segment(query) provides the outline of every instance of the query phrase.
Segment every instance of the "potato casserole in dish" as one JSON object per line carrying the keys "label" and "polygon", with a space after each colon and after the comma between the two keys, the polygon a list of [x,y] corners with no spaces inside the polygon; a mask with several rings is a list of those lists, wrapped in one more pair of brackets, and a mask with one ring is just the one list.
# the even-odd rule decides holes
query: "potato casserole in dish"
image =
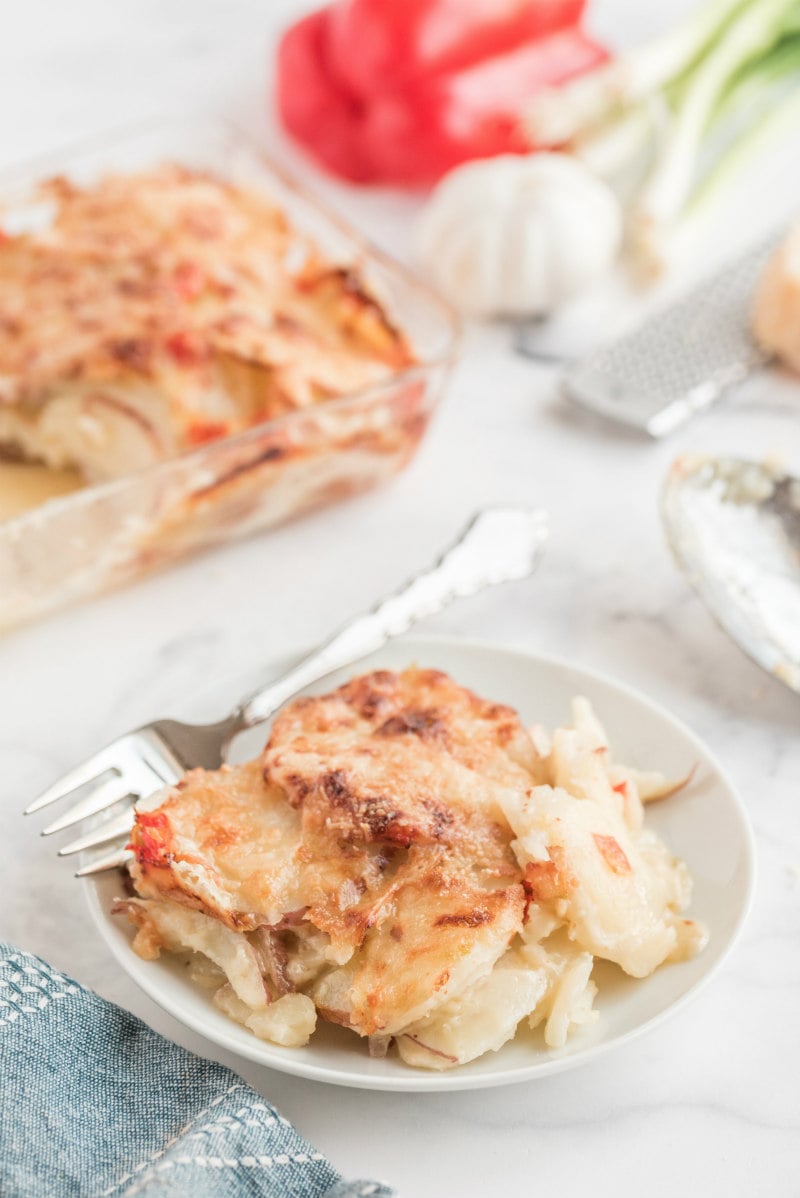
{"label": "potato casserole in dish", "polygon": [[144,130],[0,181],[0,625],[26,619],[68,600],[114,585],[198,547],[270,525],[388,478],[408,462],[419,444],[453,355],[456,326],[447,308],[418,281],[314,205],[230,128],[179,123]]}

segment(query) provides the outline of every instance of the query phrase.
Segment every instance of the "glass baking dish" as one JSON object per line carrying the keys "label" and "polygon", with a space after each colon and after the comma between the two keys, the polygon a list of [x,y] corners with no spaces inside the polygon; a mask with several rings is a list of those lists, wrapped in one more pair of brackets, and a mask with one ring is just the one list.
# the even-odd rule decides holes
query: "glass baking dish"
{"label": "glass baking dish", "polygon": [[457,320],[446,304],[404,268],[366,242],[342,220],[328,212],[283,174],[236,128],[220,121],[173,120],[118,134],[0,175],[0,203],[4,220],[27,219],[36,185],[54,174],[84,185],[111,171],[134,171],[170,161],[205,170],[273,197],[288,217],[300,254],[312,242],[334,266],[352,267],[410,343],[416,363],[365,389],[298,410],[113,481],[89,486],[49,500],[0,523],[0,628],[9,627],[76,600],[126,582],[195,550],[275,525],[308,510],[370,487],[397,473],[410,461],[425,431],[454,357],[458,338]]}

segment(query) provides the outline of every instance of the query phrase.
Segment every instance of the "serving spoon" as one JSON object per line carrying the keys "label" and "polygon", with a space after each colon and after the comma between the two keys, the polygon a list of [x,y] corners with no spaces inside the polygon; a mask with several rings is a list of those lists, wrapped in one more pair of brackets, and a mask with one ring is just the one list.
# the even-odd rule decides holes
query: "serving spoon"
{"label": "serving spoon", "polygon": [[719,623],[752,659],[790,688],[800,693],[800,478],[770,464],[733,458],[682,455],[675,461],[667,477],[662,498],[662,513],[668,542],[678,564]]}

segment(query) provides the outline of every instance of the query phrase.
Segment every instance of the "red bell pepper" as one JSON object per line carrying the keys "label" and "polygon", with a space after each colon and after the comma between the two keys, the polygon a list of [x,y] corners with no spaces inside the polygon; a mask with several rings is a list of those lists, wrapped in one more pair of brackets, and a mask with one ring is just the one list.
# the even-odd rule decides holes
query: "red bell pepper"
{"label": "red bell pepper", "polygon": [[328,30],[330,62],[338,78],[355,96],[370,98],[379,93],[407,87],[411,81],[444,72],[455,71],[552,32],[578,25],[587,0],[341,0],[331,6]]}
{"label": "red bell pepper", "polygon": [[524,135],[520,118],[525,99],[544,86],[558,84],[602,62],[607,53],[578,29],[569,29],[537,40],[454,73],[434,77],[415,89],[412,98],[407,92],[375,96],[363,119],[361,144],[373,178],[414,187],[433,183],[444,173],[464,161],[507,153],[527,153],[533,148]]}
{"label": "red bell pepper", "polygon": [[[284,125],[317,159],[335,173],[353,181],[419,186],[435,182],[447,170],[468,159],[532,150],[520,129],[520,115],[526,100],[542,86],[558,84],[604,60],[606,52],[575,25],[531,40],[527,35],[534,17],[540,24],[580,13],[584,0],[492,0],[467,0],[409,0],[408,42],[400,44],[394,71],[388,69],[388,85],[359,96],[341,74],[341,31],[362,5],[370,9],[370,27],[377,39],[377,12],[384,11],[387,32],[400,27],[401,0],[341,0],[301,20],[284,35],[278,51],[277,96]],[[366,46],[362,60],[378,64],[380,55],[369,57]],[[514,45],[488,53],[513,37]],[[356,43],[350,57],[359,58],[362,47]],[[434,38],[436,12],[442,34]],[[407,43],[412,51],[404,58],[400,51]],[[468,65],[454,65],[477,55]]]}
{"label": "red bell pepper", "polygon": [[362,150],[360,129],[362,106],[345,92],[331,73],[327,56],[328,8],[311,14],[290,27],[284,35],[278,49],[277,72],[277,96],[280,115],[287,130],[332,172],[355,182],[370,182],[373,176]]}

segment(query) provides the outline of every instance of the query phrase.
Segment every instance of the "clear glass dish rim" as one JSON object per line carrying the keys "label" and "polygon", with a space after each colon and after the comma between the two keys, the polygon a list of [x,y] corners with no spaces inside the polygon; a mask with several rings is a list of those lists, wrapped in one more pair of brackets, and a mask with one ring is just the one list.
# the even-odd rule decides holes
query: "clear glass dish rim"
{"label": "clear glass dish rim", "polygon": [[215,130],[237,140],[256,156],[263,170],[346,238],[356,253],[366,261],[372,261],[425,297],[425,301],[440,310],[445,344],[439,352],[372,384],[317,405],[290,412],[111,480],[85,485],[65,495],[53,497],[13,517],[0,521],[0,534],[17,538],[28,524],[39,524],[43,514],[77,508],[123,490],[135,480],[168,476],[179,464],[187,469],[202,464],[213,451],[234,449],[271,432],[302,423],[315,413],[343,412],[349,407],[371,406],[396,387],[425,381],[433,373],[453,365],[461,338],[461,324],[454,307],[409,268],[376,245],[318,197],[259,146],[254,137],[229,118],[216,114],[173,112],[122,125],[71,142],[0,169],[0,211],[4,193],[16,186],[34,186],[37,179],[68,168],[78,158],[144,135],[184,127],[207,134],[210,142]]}

